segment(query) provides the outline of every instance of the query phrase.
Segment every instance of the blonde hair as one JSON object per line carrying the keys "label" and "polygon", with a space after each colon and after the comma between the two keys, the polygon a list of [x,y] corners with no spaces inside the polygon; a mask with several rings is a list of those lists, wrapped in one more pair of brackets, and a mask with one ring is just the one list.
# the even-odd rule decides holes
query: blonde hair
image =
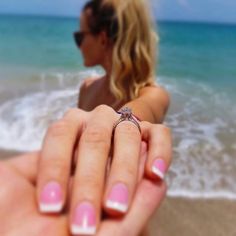
{"label": "blonde hair", "polygon": [[117,100],[115,104],[119,104],[122,101],[128,101],[137,97],[141,88],[155,83],[155,73],[156,57],[158,37],[154,28],[155,25],[151,16],[150,6],[148,5],[147,0],[94,0],[89,2],[96,5],[92,12],[99,15],[95,21],[97,27],[99,23],[101,27],[94,28],[95,33],[104,28],[113,43],[112,71],[110,79],[110,89]]}

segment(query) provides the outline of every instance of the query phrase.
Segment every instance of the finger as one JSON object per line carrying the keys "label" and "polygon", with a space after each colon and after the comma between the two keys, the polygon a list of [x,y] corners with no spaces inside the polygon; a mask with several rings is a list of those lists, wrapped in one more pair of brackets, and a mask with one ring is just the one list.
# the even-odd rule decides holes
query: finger
{"label": "finger", "polygon": [[[140,183],[143,178],[145,164],[147,157],[147,146],[146,142],[142,141],[141,143],[140,150],[140,158],[139,169],[139,173],[138,182]],[[72,195],[72,191],[74,179],[74,176],[71,176],[70,181],[68,185],[68,195],[70,196]],[[69,200],[66,204],[65,212],[69,211]],[[110,172],[109,167],[109,163],[107,163],[106,172]],[[109,174],[105,173],[105,182],[107,178],[108,180],[108,175]],[[108,157],[108,161],[110,161],[111,157]]]}
{"label": "finger", "polygon": [[6,164],[10,166],[17,172],[22,176],[25,178],[34,185],[35,185],[36,181],[38,167],[38,163],[40,154],[39,150],[38,152],[32,152],[23,154],[4,161]]}
{"label": "finger", "polygon": [[172,157],[172,149],[171,134],[170,129],[163,125],[157,124],[153,124],[146,122],[142,122],[142,125],[141,125],[143,133],[143,138],[147,140],[148,140],[148,156],[145,169],[145,172],[147,176],[153,179],[164,179],[164,177],[171,163]]}
{"label": "finger", "polygon": [[139,131],[137,127],[132,122],[128,121],[123,121],[117,126],[115,130],[114,141],[114,147],[113,160],[104,198],[104,208],[107,213],[111,215],[121,215],[125,213],[128,209],[133,197],[138,179],[139,161],[140,154],[141,136]]}
{"label": "finger", "polygon": [[70,173],[74,146],[77,140],[78,135],[81,131],[83,127],[84,117],[86,116],[86,112],[78,109],[70,109],[62,119],[54,123],[48,130],[44,140],[42,149],[40,157],[39,170],[37,181],[37,197],[39,205],[40,211],[44,213],[53,213],[61,211],[65,203],[67,194],[67,189]]}
{"label": "finger", "polygon": [[135,236],[139,234],[147,224],[149,220],[155,212],[156,210],[160,205],[165,196],[166,192],[166,185],[164,181],[160,182],[153,182],[149,180],[145,179],[141,182],[136,194],[136,198],[132,204],[132,208],[133,207],[127,216],[123,221],[123,226],[122,224],[120,236],[124,235],[124,231],[129,233],[125,235]]}
{"label": "finger", "polygon": [[144,141],[141,142],[140,153],[139,169],[138,179],[138,183],[140,183],[143,178],[145,166],[147,158],[147,143]]}
{"label": "finger", "polygon": [[97,236],[109,235],[120,236],[127,235],[131,236],[135,236],[139,235],[151,217],[159,207],[166,194],[166,185],[164,181],[158,182],[153,182],[147,179],[142,179],[141,183],[139,184],[132,203],[131,207],[129,211],[123,218],[113,219],[108,219],[103,221],[99,230]]}
{"label": "finger", "polygon": [[[3,232],[6,225],[10,223],[11,225],[15,223],[18,217],[18,220],[22,218],[22,214],[29,212],[32,212],[35,205],[35,201],[34,197],[34,187],[25,178],[21,177],[15,169],[5,161],[0,163],[0,183],[1,187],[0,196],[0,217],[1,227],[0,232]],[[9,222],[9,217],[11,218],[12,222]],[[23,207],[24,211],[19,210]],[[7,235],[2,233],[1,233],[1,235]]]}
{"label": "finger", "polygon": [[119,117],[110,107],[102,105],[96,108],[88,121],[79,141],[77,166],[74,178],[72,198],[71,202],[72,202],[70,210],[71,233],[76,235],[79,234],[94,234],[100,222],[101,201],[103,193],[106,165],[111,144],[112,129],[114,121]]}

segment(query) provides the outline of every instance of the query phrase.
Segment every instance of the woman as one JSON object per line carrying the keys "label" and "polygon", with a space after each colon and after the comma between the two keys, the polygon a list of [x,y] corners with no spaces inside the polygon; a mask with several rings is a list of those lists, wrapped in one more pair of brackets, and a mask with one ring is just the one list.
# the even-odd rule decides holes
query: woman
{"label": "woman", "polygon": [[142,120],[146,120],[155,123],[161,123],[167,110],[169,103],[168,95],[165,90],[155,84],[155,66],[156,42],[157,36],[153,28],[146,1],[140,0],[129,0],[125,1],[121,0],[94,0],[88,2],[83,9],[80,20],[80,31],[74,34],[76,42],[82,53],[84,60],[84,65],[88,67],[99,65],[102,66],[106,73],[102,78],[89,78],[85,80],[81,87],[78,103],[78,107],[84,110],[89,111],[101,104],[106,104],[117,110],[126,105],[132,108],[134,114]]}

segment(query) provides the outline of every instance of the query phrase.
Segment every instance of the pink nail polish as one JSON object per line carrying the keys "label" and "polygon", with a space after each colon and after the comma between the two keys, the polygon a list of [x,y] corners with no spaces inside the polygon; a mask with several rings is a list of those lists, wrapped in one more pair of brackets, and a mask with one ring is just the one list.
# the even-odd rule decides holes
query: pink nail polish
{"label": "pink nail polish", "polygon": [[121,183],[119,183],[113,186],[111,191],[109,194],[108,198],[106,202],[106,206],[109,208],[122,212],[126,212],[128,208],[128,189],[125,184]]}
{"label": "pink nail polish", "polygon": [[166,170],[166,166],[165,162],[161,159],[156,159],[153,164],[152,168],[152,172],[162,179],[164,179],[164,177]]}
{"label": "pink nail polish", "polygon": [[61,187],[57,182],[53,181],[46,184],[41,193],[40,198],[40,211],[43,213],[56,213],[61,211],[63,206],[62,199],[62,192]]}
{"label": "pink nail polish", "polygon": [[73,220],[71,227],[71,233],[74,235],[94,235],[96,232],[96,215],[95,210],[92,204],[88,202],[84,202],[82,203],[76,207]]}

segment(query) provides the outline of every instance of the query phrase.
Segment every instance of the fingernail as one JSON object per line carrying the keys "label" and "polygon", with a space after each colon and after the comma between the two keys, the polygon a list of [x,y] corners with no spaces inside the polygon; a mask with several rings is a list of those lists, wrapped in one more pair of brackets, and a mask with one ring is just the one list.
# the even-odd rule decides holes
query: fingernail
{"label": "fingernail", "polygon": [[76,207],[73,220],[71,227],[71,233],[74,235],[94,235],[96,232],[96,217],[95,210],[92,204],[88,202],[84,202],[82,203]]}
{"label": "fingernail", "polygon": [[126,212],[128,208],[128,189],[125,184],[121,183],[117,183],[119,184],[114,185],[110,193],[109,194],[108,198],[106,202],[106,206],[109,208],[122,212]]}
{"label": "fingernail", "polygon": [[153,162],[152,171],[152,172],[162,179],[164,179],[164,177],[166,170],[166,166],[165,162],[161,159],[157,159]]}
{"label": "fingernail", "polygon": [[62,192],[61,187],[57,182],[53,181],[45,185],[41,193],[40,198],[40,211],[43,213],[56,213],[61,211],[63,206],[62,199]]}

